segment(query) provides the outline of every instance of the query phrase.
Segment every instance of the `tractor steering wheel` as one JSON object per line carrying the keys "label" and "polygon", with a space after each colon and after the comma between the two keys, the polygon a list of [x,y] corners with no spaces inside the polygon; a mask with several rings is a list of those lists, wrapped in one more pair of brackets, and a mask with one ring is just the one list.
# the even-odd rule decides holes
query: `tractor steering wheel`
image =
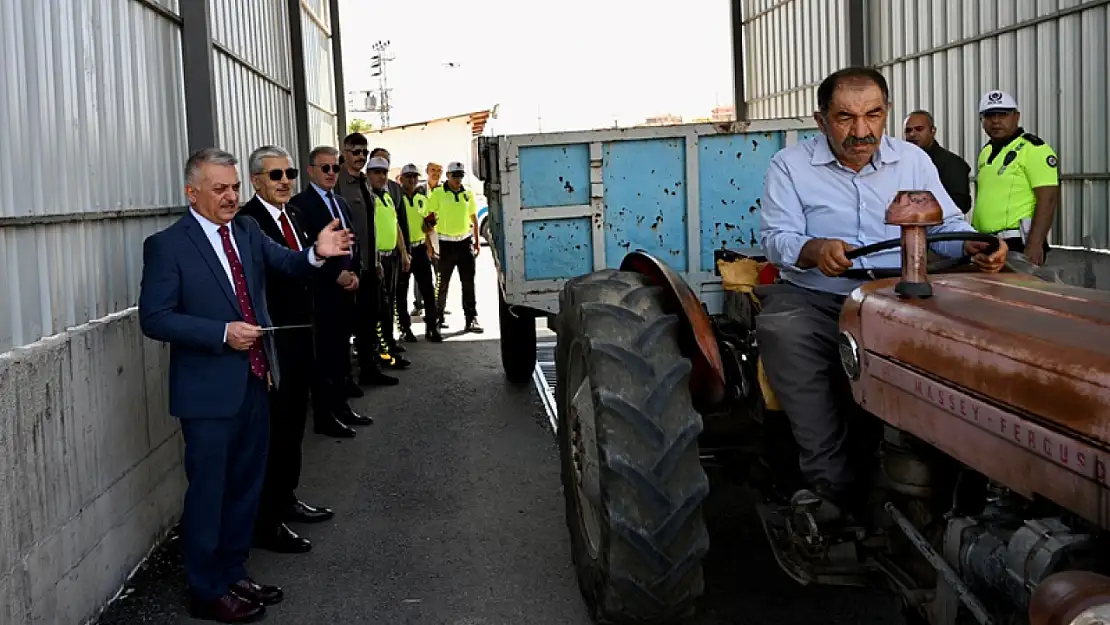
{"label": "tractor steering wheel", "polygon": [[[926,239],[928,245],[939,242],[954,241],[973,241],[987,243],[988,247],[980,252],[990,255],[999,249],[999,240],[996,236],[974,232],[952,232],[928,235]],[[902,276],[902,268],[878,268],[872,269],[856,268],[844,271],[839,277],[860,280],[875,280]],[[887,240],[857,248],[846,253],[846,259],[851,260],[878,252],[901,247],[901,238]],[[928,274],[941,273],[971,264],[971,255],[965,254],[958,258],[949,258],[930,263],[927,268]]]}

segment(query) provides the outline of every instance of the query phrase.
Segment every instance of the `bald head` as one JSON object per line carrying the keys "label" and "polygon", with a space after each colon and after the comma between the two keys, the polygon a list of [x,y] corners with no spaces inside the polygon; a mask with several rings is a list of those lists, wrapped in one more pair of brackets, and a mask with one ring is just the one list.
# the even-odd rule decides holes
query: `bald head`
{"label": "bald head", "polygon": [[909,142],[916,144],[923,149],[927,149],[931,147],[935,141],[936,128],[933,117],[928,111],[922,110],[916,110],[909,114],[906,119],[904,125],[904,139]]}

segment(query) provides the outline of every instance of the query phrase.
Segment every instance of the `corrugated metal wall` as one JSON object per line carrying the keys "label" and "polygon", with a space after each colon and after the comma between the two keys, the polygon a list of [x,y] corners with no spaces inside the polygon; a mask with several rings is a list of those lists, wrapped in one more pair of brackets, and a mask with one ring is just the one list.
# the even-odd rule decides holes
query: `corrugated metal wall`
{"label": "corrugated metal wall", "polygon": [[846,0],[742,0],[745,56],[746,92],[750,118],[767,119],[810,115],[816,100],[816,89],[822,79],[830,73],[848,64],[848,44],[846,38],[837,35],[845,29],[848,11]]}
{"label": "corrugated metal wall", "polygon": [[335,137],[339,134],[336,125],[335,76],[330,36],[330,5],[324,0],[306,0],[301,6],[305,65],[309,69],[306,76],[306,93],[309,106],[309,128],[313,146],[328,143],[334,143]]}
{"label": "corrugated metal wall", "polygon": [[[4,263],[0,293],[0,353],[136,304],[143,238],[171,223],[184,208],[182,167],[188,152],[179,0],[0,0],[0,39],[8,43],[0,60],[5,82],[0,108],[0,258]],[[287,0],[210,0],[220,144],[244,160],[261,143],[278,143],[296,154],[303,148],[295,144]],[[306,68],[313,142],[336,143],[333,65],[329,33],[305,20]],[[301,11],[312,10],[328,25],[327,0],[304,0]],[[243,163],[244,194],[251,194]]]}
{"label": "corrugated metal wall", "polygon": [[[899,137],[904,116],[916,107],[930,109],[936,117],[939,141],[973,164],[985,139],[977,114],[978,98],[992,88],[1011,91],[1021,106],[1023,127],[1047,140],[1060,155],[1063,199],[1050,240],[1067,245],[1080,245],[1087,241],[1100,248],[1110,248],[1110,132],[1109,0],[867,0],[863,3],[867,34],[864,61],[882,70],[890,83],[893,106],[889,131]],[[815,107],[815,81],[849,62],[845,55],[831,64],[825,60],[845,51],[846,42],[831,33],[842,32],[847,13],[843,0],[748,0],[745,9],[746,88],[752,118],[810,115]],[[815,21],[808,5],[836,7],[836,16]],[[808,33],[810,52],[799,41],[799,32]]]}

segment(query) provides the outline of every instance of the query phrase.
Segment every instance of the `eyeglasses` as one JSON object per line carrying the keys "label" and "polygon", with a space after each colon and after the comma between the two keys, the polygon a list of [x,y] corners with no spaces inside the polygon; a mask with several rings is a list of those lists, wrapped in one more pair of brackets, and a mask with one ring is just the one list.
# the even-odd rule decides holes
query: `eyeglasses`
{"label": "eyeglasses", "polygon": [[276,182],[282,180],[283,175],[290,181],[294,180],[298,177],[299,171],[295,168],[289,168],[285,169],[274,169],[267,172],[269,179]]}
{"label": "eyeglasses", "polygon": [[328,174],[334,171],[337,175],[340,171],[340,167],[338,164],[334,165],[328,164],[325,164],[317,166],[324,174]]}
{"label": "eyeglasses", "polygon": [[363,156],[369,154],[369,149],[363,148],[358,149],[349,149],[351,154],[357,156]]}

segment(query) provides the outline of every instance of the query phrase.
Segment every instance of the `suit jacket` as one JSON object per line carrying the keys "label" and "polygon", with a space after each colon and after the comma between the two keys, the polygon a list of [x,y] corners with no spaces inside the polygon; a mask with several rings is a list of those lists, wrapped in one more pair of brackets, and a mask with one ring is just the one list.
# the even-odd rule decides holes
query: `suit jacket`
{"label": "suit jacket", "polygon": [[[170,344],[169,394],[171,414],[181,419],[204,418],[229,419],[242,407],[251,373],[248,352],[234,350],[224,342],[226,323],[244,320],[239,303],[229,279],[199,222],[190,212],[169,227],[147,238],[144,243],[144,260],[139,299],[139,317],[141,329],[146,336]],[[264,327],[272,325],[267,301],[266,270],[271,269],[290,275],[309,276],[314,269],[307,260],[307,252],[297,253],[275,243],[261,232],[256,221],[238,215],[230,224],[247,282],[247,289],[257,322]],[[280,374],[272,334],[265,333],[263,343],[274,384],[280,384]]]}
{"label": "suit jacket", "polygon": [[965,214],[969,212],[972,206],[972,198],[970,188],[970,176],[971,168],[961,157],[944,148],[935,140],[926,151],[937,169],[942,185],[955,203]]}
{"label": "suit jacket", "polygon": [[[363,249],[376,250],[376,236],[373,209],[373,201],[365,174],[352,175],[345,168],[339,175],[335,189],[347,203],[353,220],[353,229],[357,237],[357,241]],[[377,259],[367,256],[363,265],[363,271],[372,270]]]}
{"label": "suit jacket", "polygon": [[[293,204],[301,217],[301,224],[305,230],[310,244],[314,244],[317,236],[332,220],[331,212],[323,199],[312,185],[308,184],[305,189],[292,198],[290,203]],[[363,257],[370,258],[366,254],[364,241],[356,240],[356,245],[353,249],[354,253],[347,262],[335,260],[328,263],[342,263],[343,267],[359,276]],[[353,227],[353,221],[349,205],[341,195],[333,190],[333,196],[339,209],[343,214],[344,220]],[[337,289],[343,290],[334,280],[338,275],[338,271],[334,271],[331,281],[324,279],[317,281],[322,287],[333,286]]]}
{"label": "suit jacket", "polygon": [[[267,303],[274,325],[296,325],[312,323],[312,303],[310,286],[311,280],[288,276],[273,268],[266,268]],[[255,196],[241,208],[240,214],[254,219],[258,224],[262,232],[282,247],[289,248],[283,233],[259,198]],[[311,245],[309,238],[301,226],[301,219],[295,206],[289,204],[286,208],[286,214],[293,230],[303,250],[307,250]]]}

